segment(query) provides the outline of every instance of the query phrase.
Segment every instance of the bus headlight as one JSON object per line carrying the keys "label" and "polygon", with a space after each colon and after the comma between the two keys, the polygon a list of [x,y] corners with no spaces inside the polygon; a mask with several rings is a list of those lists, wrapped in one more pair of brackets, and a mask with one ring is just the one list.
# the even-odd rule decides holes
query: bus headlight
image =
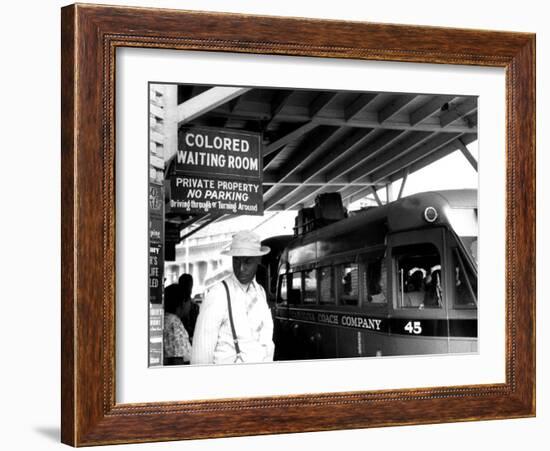
{"label": "bus headlight", "polygon": [[424,211],[424,217],[427,222],[431,223],[435,222],[438,217],[438,213],[435,207],[429,206]]}

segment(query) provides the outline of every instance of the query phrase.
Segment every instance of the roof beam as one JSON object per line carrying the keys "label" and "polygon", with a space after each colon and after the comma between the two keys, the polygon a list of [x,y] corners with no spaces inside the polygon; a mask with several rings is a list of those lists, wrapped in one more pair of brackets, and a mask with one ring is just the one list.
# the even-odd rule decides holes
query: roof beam
{"label": "roof beam", "polygon": [[329,180],[347,173],[368,160],[375,155],[387,148],[403,135],[405,132],[401,130],[388,130],[371,142],[366,145],[358,151],[327,173],[327,178]]}
{"label": "roof beam", "polygon": [[278,119],[277,117],[295,92],[292,90],[283,90],[278,92],[277,93],[272,103],[271,112],[271,117],[265,128],[267,130],[271,129],[270,128]]}
{"label": "roof beam", "polygon": [[[335,147],[327,154],[317,160],[314,165],[309,166],[302,170],[300,174],[305,184],[322,173],[328,165],[340,159],[344,159],[347,155],[356,149],[367,141],[372,130],[367,131],[366,133],[362,130],[357,130],[340,144]],[[297,187],[293,190],[285,189],[281,190],[273,195],[274,199],[269,198],[269,204],[279,203],[290,198],[292,205],[296,204],[296,198],[299,198],[301,187]],[[332,183],[340,174],[332,178],[323,177],[326,185]],[[314,193],[319,192],[323,187],[315,189]]]}
{"label": "roof beam", "polygon": [[235,113],[242,102],[245,96],[245,94],[238,96],[229,101],[228,107],[231,114]]}
{"label": "roof beam", "polygon": [[269,211],[273,210],[276,205],[280,205],[285,198],[290,197],[293,193],[297,193],[302,190],[305,191],[312,192],[318,189],[316,186],[311,187],[305,186],[297,186],[291,185],[289,186],[283,186],[278,189],[274,196],[266,200],[264,199],[264,211]]}
{"label": "roof beam", "polygon": [[395,160],[391,163],[374,172],[370,175],[372,180],[376,181],[380,181],[401,170],[421,159],[445,145],[460,137],[462,135],[458,133],[442,133],[435,136],[406,154],[401,158]]}
{"label": "roof beam", "polygon": [[324,109],[328,107],[333,101],[337,97],[338,93],[336,92],[322,92],[310,103],[309,107],[309,113],[310,117],[314,117],[320,113]]}
{"label": "roof beam", "polygon": [[276,140],[268,145],[264,147],[263,155],[264,157],[268,155],[289,143],[300,137],[319,125],[310,121],[297,127],[292,131],[281,137]]}
{"label": "roof beam", "polygon": [[470,164],[474,169],[477,173],[478,169],[478,163],[477,161],[463,142],[459,139],[457,141],[458,147],[459,149]]}
{"label": "roof beam", "polygon": [[274,175],[275,182],[264,196],[264,201],[268,200],[276,192],[279,185],[289,177],[293,175],[299,170],[303,169],[303,165],[319,156],[327,146],[332,144],[335,139],[341,136],[343,130],[339,128],[333,128],[327,129],[320,128],[319,130],[305,138],[293,152],[287,161],[284,162],[279,170]]}
{"label": "roof beam", "polygon": [[385,187],[386,187],[386,203],[389,203],[394,201],[395,199],[393,193],[393,187],[391,183],[387,183]]}
{"label": "roof beam", "polygon": [[[378,128],[404,130],[427,131],[437,132],[439,131],[469,133],[477,131],[477,125],[474,120],[471,124],[466,118],[458,119],[449,125],[442,127],[438,119],[429,117],[423,122],[413,125],[407,121],[394,119],[385,121],[382,125],[379,121],[376,113],[370,111],[358,118],[346,119],[343,114],[340,116],[335,116],[333,111],[330,116],[325,112],[311,119],[308,111],[304,111],[280,113],[277,117],[277,121],[292,123],[303,123],[312,121],[319,126],[324,125],[331,126],[361,128]],[[209,113],[214,117],[221,117],[225,118],[229,116],[235,119],[250,120],[264,120],[262,112],[245,111],[241,110],[231,116],[231,113],[218,110]],[[266,131],[270,128],[266,127]]]}
{"label": "roof beam", "polygon": [[399,95],[391,101],[386,105],[379,110],[378,115],[378,119],[380,123],[384,123],[396,115],[401,111],[408,105],[418,97],[418,95]]}
{"label": "roof beam", "polygon": [[[239,111],[235,111],[231,112],[227,106],[223,105],[211,111],[210,111],[208,115],[213,118],[218,118],[239,120],[246,121],[269,121],[270,113],[260,110],[256,110],[239,108]],[[298,120],[293,122],[303,122]]]}
{"label": "roof beam", "polygon": [[[332,184],[336,180],[340,178],[355,166],[379,151],[381,151],[388,146],[404,133],[403,131],[397,131],[391,130],[386,132],[373,142],[366,144],[370,152],[367,153],[359,151],[354,153],[354,158],[350,158],[344,159],[343,163],[338,167],[330,172],[325,177],[326,181],[326,185]],[[285,198],[285,207],[290,208],[299,203],[307,203],[313,196],[326,190],[326,187],[320,187],[305,195],[298,187],[294,192],[285,192],[277,203]],[[364,137],[348,148],[349,149],[341,154],[343,158],[347,152],[358,149],[359,144],[363,144],[365,140]],[[364,184],[372,184],[372,181],[367,178],[361,181]],[[343,190],[349,184],[349,177],[346,177],[346,181],[345,186],[337,190]],[[319,174],[322,170],[322,167],[318,172]]]}
{"label": "roof beam", "polygon": [[360,130],[355,130],[347,137],[331,149],[328,153],[324,155],[311,166],[304,168],[303,175],[305,179],[318,175],[330,165],[340,160],[344,160],[351,153],[366,143],[370,139],[374,129],[364,130],[358,129]]}
{"label": "roof beam", "polygon": [[371,174],[382,167],[401,157],[405,154],[434,136],[434,133],[426,132],[412,132],[405,138],[401,140],[382,153],[380,153],[372,159],[367,160],[367,161],[354,169],[350,174],[350,180],[355,181],[366,175]]}
{"label": "roof beam", "polygon": [[[429,123],[431,122],[420,123],[414,126],[405,121],[389,120],[381,124],[373,114],[370,114],[369,117],[358,119],[346,120],[342,118],[338,117],[317,116],[311,119],[319,125],[346,126],[357,128],[379,128],[408,131],[412,130],[419,131],[431,131],[436,132],[440,131],[457,132],[465,133],[466,132],[473,132],[477,131],[477,126],[470,127],[464,120],[456,119],[448,125],[444,126],[438,123]],[[306,120],[310,118],[302,115],[281,115],[280,119],[286,121],[297,121]]]}
{"label": "roof beam", "polygon": [[309,106],[309,115],[311,120],[293,130],[293,131],[278,139],[267,146],[264,150],[264,156],[268,155],[288,143],[298,138],[312,129],[320,125],[312,121],[316,116],[334,100],[338,94],[337,92],[323,92],[317,96]]}
{"label": "roof beam", "polygon": [[360,186],[372,185],[371,183],[359,182],[350,182],[347,177],[341,177],[328,182],[323,176],[317,176],[306,181],[298,174],[290,176],[283,181],[278,181],[276,174],[271,172],[264,175],[262,182],[263,185],[272,186],[270,185],[289,186],[305,186],[346,185],[348,184]]}
{"label": "roof beam", "polygon": [[[268,145],[264,150],[264,156],[268,155],[284,145],[285,145],[301,136],[320,124],[310,121],[303,124],[291,132]],[[314,119],[316,115],[329,105],[334,100],[338,93],[336,92],[323,92],[314,99],[309,106],[309,115],[311,119]],[[284,98],[288,100],[288,97]]]}
{"label": "roof beam", "polygon": [[278,172],[278,180],[282,181],[299,170],[304,170],[304,166],[321,157],[324,150],[333,144],[335,140],[339,139],[346,130],[342,128],[332,128],[328,129],[321,129],[316,133],[311,135],[297,148],[289,159],[282,166]]}
{"label": "roof beam", "polygon": [[225,120],[225,124],[224,127],[228,127],[231,123],[234,120],[233,115],[237,110],[242,101],[245,96],[245,94],[239,96],[234,98],[228,102],[228,109],[230,114],[229,114]]}
{"label": "roof beam", "polygon": [[288,202],[284,203],[280,203],[269,209],[277,209],[277,207],[282,205],[285,210],[294,210],[305,207],[309,205],[314,202],[314,198],[318,195],[324,192],[331,192],[336,191],[343,186],[332,186],[326,185],[321,187],[310,187],[306,186],[294,197]]}
{"label": "roof beam", "polygon": [[358,96],[352,103],[345,107],[344,112],[345,119],[348,121],[354,119],[363,112],[366,108],[379,94],[377,93],[363,93]]}
{"label": "roof beam", "polygon": [[468,115],[464,116],[464,120],[467,122],[470,127],[476,127],[478,123],[478,119],[477,110]]}
{"label": "roof beam", "polygon": [[177,121],[179,126],[191,121],[196,118],[241,95],[250,90],[252,88],[220,87],[214,87],[184,102],[177,107]]}
{"label": "roof beam", "polygon": [[[324,170],[326,166],[336,160],[345,156],[347,152],[353,149],[365,139],[370,132],[366,133],[362,130],[357,130],[354,134],[339,142],[325,155],[320,154],[329,146],[334,145],[334,138],[339,138],[346,130],[341,128],[337,128],[330,134],[317,135],[311,143],[310,153],[314,153],[318,159],[315,163],[301,170],[300,176],[305,183],[317,176]],[[283,181],[286,177],[300,169],[299,164],[298,155],[306,153],[308,148],[306,144],[305,151],[299,150],[296,157],[287,163],[281,172],[279,181]],[[291,195],[293,192],[286,192],[285,195]],[[270,195],[267,195],[266,201],[270,199]],[[277,201],[282,200],[279,197]]]}
{"label": "roof beam", "polygon": [[[365,175],[360,179],[353,181],[358,182],[364,179],[365,182],[379,183],[388,182],[388,177],[395,173],[405,170],[418,161],[433,153],[452,142],[461,136],[460,134],[439,134],[406,154],[401,158],[395,160],[388,165],[369,175]],[[346,198],[351,196],[355,196],[362,191],[367,191],[363,188],[351,187],[346,187],[342,192],[342,198]],[[396,179],[390,177],[390,181],[395,181]],[[411,174],[414,171],[410,170]]]}
{"label": "roof beam", "polygon": [[374,196],[374,197],[376,201],[379,206],[382,206],[383,204],[377,193],[376,189],[372,187],[371,187],[369,188],[368,188]]}
{"label": "roof beam", "polygon": [[[290,209],[294,208],[297,204],[302,204],[306,205],[313,202],[315,196],[324,192],[330,191],[331,192],[345,190],[349,185],[349,181],[345,179],[337,179],[331,181],[327,181],[322,185],[315,186],[311,187],[307,184],[300,188],[294,190],[290,194],[286,194],[281,200],[270,205],[284,201],[285,208]],[[358,184],[350,185],[357,189],[368,189],[371,187],[385,186],[385,183],[374,183],[366,180]],[[338,185],[339,180],[343,180]]]}
{"label": "roof beam", "polygon": [[[410,173],[415,172],[431,164],[436,161],[441,159],[454,152],[458,149],[459,145],[458,140],[455,140],[442,147],[436,151],[431,153],[424,158],[416,162],[410,166]],[[466,145],[467,145],[473,142],[477,139],[477,134],[466,134],[461,137],[460,141]],[[389,176],[389,180],[392,182],[402,177],[402,171]]]}
{"label": "roof beam", "polygon": [[403,194],[404,190],[407,180],[410,171],[410,167],[407,167],[402,178],[402,180],[399,191],[397,199],[401,199]]}
{"label": "roof beam", "polygon": [[471,113],[477,109],[477,97],[470,97],[463,102],[459,104],[454,105],[450,105],[448,110],[444,112],[440,115],[440,122],[441,126],[445,128],[454,122],[458,120]]}
{"label": "roof beam", "polygon": [[[370,187],[362,187],[358,188],[354,186],[351,186],[341,191],[341,197],[343,202],[350,203],[354,202],[373,193]],[[377,204],[380,205],[380,204],[377,200]]]}
{"label": "roof beam", "polygon": [[409,119],[411,125],[415,125],[419,123],[441,110],[444,104],[450,102],[457,97],[449,95],[441,95],[439,96],[435,96],[425,104],[415,110],[410,114]]}
{"label": "roof beam", "polygon": [[263,161],[264,166],[263,167],[264,172],[270,168],[276,161],[277,157],[282,153],[286,151],[291,145],[290,143],[285,145],[281,148],[275,152],[271,152],[267,155],[265,156],[268,158],[264,158]]}

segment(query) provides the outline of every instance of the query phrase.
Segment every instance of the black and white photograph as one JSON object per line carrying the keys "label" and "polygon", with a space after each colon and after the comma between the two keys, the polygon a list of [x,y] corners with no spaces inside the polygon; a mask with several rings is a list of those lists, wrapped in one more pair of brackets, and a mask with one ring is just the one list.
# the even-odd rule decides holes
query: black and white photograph
{"label": "black and white photograph", "polygon": [[478,353],[478,154],[478,97],[454,93],[382,92],[234,86],[220,86],[149,82],[149,294],[149,366],[231,364],[305,360]]}
{"label": "black and white photograph", "polygon": [[3,227],[3,301],[18,317],[3,321],[2,450],[49,451],[101,445],[101,450],[180,451],[333,451],[345,448],[416,451],[442,446],[447,451],[474,450],[485,445],[498,451],[547,450],[550,421],[550,391],[544,386],[549,370],[550,304],[545,298],[550,221],[549,128],[550,30],[545,2],[462,2],[448,5],[436,0],[377,2],[324,2],[225,0],[133,0],[70,2],[7,2],[3,12],[3,145],[7,156],[1,180],[5,203]]}

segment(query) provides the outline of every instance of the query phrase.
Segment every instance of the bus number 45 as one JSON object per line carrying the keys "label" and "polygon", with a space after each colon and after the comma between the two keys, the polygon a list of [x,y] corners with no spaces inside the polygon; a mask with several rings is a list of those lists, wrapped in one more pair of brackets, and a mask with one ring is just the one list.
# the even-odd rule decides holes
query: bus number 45
{"label": "bus number 45", "polygon": [[404,330],[406,331],[410,334],[421,334],[422,330],[421,323],[420,321],[410,321],[405,325]]}

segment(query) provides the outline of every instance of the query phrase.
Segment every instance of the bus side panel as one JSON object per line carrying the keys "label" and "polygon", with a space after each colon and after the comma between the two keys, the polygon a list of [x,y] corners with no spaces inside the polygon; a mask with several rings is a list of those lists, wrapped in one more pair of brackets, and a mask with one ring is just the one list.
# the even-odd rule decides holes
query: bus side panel
{"label": "bus side panel", "polygon": [[362,342],[362,356],[369,357],[385,355],[388,344],[388,338],[387,334],[383,333],[365,332],[361,332]]}
{"label": "bus side panel", "polygon": [[320,351],[322,348],[322,344],[319,339],[318,326],[313,324],[306,324],[298,321],[288,320],[282,324],[281,333],[285,334],[281,336],[277,344],[281,349],[278,355],[281,360],[293,360],[316,359],[320,358]]}
{"label": "bus side panel", "polygon": [[478,351],[477,342],[477,338],[459,338],[455,339],[451,339],[449,353],[475,353]]}
{"label": "bus side panel", "polygon": [[371,357],[384,354],[384,349],[388,346],[387,334],[368,332],[357,329],[353,329],[337,328],[338,348],[338,352],[337,357]]}
{"label": "bus side panel", "polygon": [[356,357],[364,355],[360,353],[362,346],[363,341],[361,336],[362,332],[358,330],[351,329],[337,328],[338,346],[338,353],[337,357]]}
{"label": "bus side panel", "polygon": [[273,312],[274,330],[273,339],[275,346],[274,360],[287,360],[291,359],[292,339],[291,327],[292,325],[288,318],[288,308],[285,306],[276,305],[272,311]]}
{"label": "bus side panel", "polygon": [[387,337],[388,347],[388,351],[386,355],[414,355],[437,354],[445,354],[449,352],[449,341],[447,337],[428,337],[417,336],[413,337],[404,335],[391,334]]}
{"label": "bus side panel", "polygon": [[318,325],[318,334],[316,338],[318,341],[320,349],[319,350],[319,358],[334,358],[338,357],[338,343],[337,328],[333,326],[323,325]]}
{"label": "bus side panel", "polygon": [[296,359],[316,359],[320,358],[320,351],[322,348],[322,344],[319,339],[318,326],[313,324],[304,324],[295,322],[292,326],[295,337],[295,342],[299,345],[292,350],[297,353]]}
{"label": "bus side panel", "polygon": [[289,321],[284,319],[276,318],[274,320],[274,331],[273,340],[275,345],[274,360],[289,360],[289,342],[288,338],[290,333],[290,328]]}

